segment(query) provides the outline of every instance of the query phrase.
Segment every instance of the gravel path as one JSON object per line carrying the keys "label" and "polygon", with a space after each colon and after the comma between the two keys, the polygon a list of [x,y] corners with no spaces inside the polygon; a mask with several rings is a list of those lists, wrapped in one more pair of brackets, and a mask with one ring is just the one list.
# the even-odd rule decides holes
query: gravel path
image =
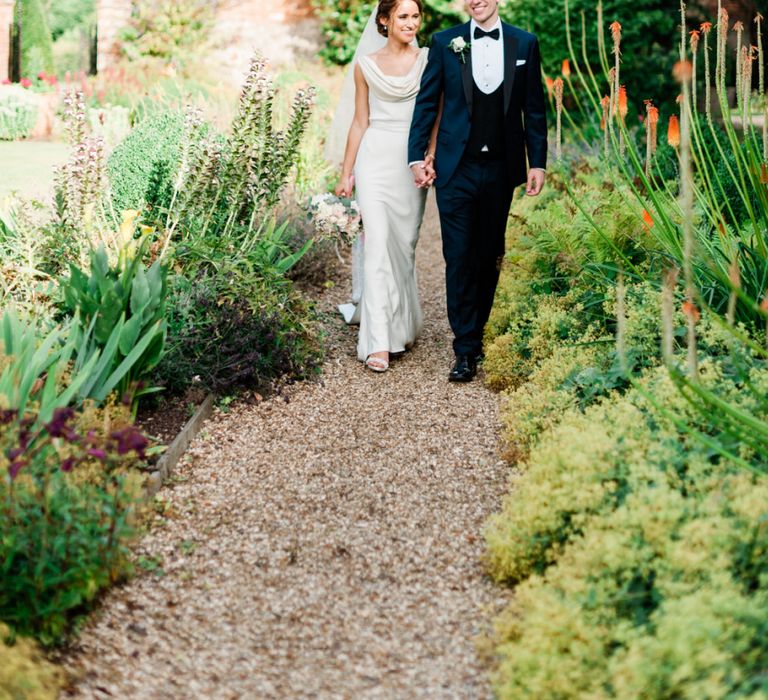
{"label": "gravel path", "polygon": [[[142,541],[139,554],[161,567],[110,593],[84,630],[67,666],[81,679],[65,697],[138,699],[149,698],[488,698],[490,693],[474,642],[505,595],[483,577],[481,526],[506,489],[507,469],[497,456],[497,397],[479,383],[452,385],[446,379],[452,355],[444,309],[443,266],[432,198],[417,257],[420,286],[427,322],[417,347],[382,376],[366,371],[355,359],[355,332],[329,313],[330,352],[321,381],[294,386],[288,401],[278,398],[215,415],[191,448],[174,484],[160,492],[167,502],[163,522]],[[340,288],[324,301],[328,309],[345,295]]]}

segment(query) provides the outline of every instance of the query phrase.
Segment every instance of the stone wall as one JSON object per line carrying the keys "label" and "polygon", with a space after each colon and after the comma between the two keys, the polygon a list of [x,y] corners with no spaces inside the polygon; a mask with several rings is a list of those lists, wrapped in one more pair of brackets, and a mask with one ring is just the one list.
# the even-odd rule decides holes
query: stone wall
{"label": "stone wall", "polygon": [[10,31],[13,20],[14,6],[14,0],[0,0],[0,82],[7,80],[9,76],[10,42]]}

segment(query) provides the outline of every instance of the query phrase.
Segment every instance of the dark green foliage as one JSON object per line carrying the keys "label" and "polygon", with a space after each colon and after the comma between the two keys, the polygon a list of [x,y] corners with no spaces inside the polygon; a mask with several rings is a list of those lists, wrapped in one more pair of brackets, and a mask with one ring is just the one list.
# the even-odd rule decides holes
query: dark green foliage
{"label": "dark green foliage", "polygon": [[[371,14],[374,10],[376,4],[360,0],[315,0],[323,22],[322,29],[327,41],[318,54],[329,63],[344,65],[351,61],[363,30]],[[426,45],[434,32],[456,25],[466,20],[466,15],[456,10],[455,4],[444,0],[423,0],[424,10],[423,22],[419,31],[419,44]]]}
{"label": "dark green foliage", "polygon": [[108,173],[113,195],[113,202],[116,212],[163,204],[167,204],[173,186],[172,177],[179,159],[184,132],[184,115],[179,111],[167,110],[145,117],[115,149],[108,160]]}
{"label": "dark green foliage", "polygon": [[262,282],[239,294],[235,273],[223,271],[216,276],[203,276],[192,282],[180,277],[175,279],[170,304],[168,349],[156,372],[156,381],[163,383],[173,392],[180,392],[197,381],[208,390],[223,394],[239,388],[261,387],[283,376],[297,378],[309,375],[319,367],[320,353],[313,329],[307,325],[308,310],[298,296],[286,285],[282,291]]}
{"label": "dark green foliage", "polygon": [[0,417],[0,460],[9,465],[0,482],[0,533],[0,618],[18,634],[33,635],[46,644],[59,643],[68,631],[72,618],[103,589],[128,571],[127,544],[134,532],[132,513],[141,495],[136,483],[123,468],[143,453],[148,441],[130,425],[103,436],[96,426],[84,425],[72,409],[57,409],[52,420],[38,431],[31,430],[35,415],[20,421],[14,412],[4,411]]}
{"label": "dark green foliage", "polygon": [[55,70],[52,47],[53,41],[49,26],[45,7],[42,0],[16,0],[16,21],[21,25],[22,47],[21,72],[23,76],[34,76],[43,71],[54,74]]}
{"label": "dark green foliage", "polygon": [[[672,78],[672,67],[678,58],[679,24],[679,9],[662,0],[605,0],[603,4],[607,52],[612,48],[609,25],[616,20],[622,25],[621,51],[623,58],[621,70],[621,82],[626,85],[630,104],[629,123],[637,123],[634,114],[644,113],[643,100],[652,99],[658,104],[664,101],[674,101],[677,91]],[[543,69],[546,74],[556,78],[560,73],[562,61],[569,57],[566,35],[564,0],[543,3],[538,0],[519,0],[499,6],[504,20],[536,34],[540,43]],[[581,12],[585,14],[587,45],[595,73],[608,94],[608,86],[594,48],[597,44],[597,24],[596,3],[591,0],[570,0],[569,7],[572,42],[580,64],[584,62],[581,56]]]}

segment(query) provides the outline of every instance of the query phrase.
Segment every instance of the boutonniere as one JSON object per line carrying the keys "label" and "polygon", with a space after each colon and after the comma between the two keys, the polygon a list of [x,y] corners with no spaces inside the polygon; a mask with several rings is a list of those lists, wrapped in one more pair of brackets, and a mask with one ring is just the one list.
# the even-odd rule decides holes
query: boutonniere
{"label": "boutonniere", "polygon": [[449,46],[459,57],[463,63],[466,63],[466,55],[472,45],[459,35],[450,41]]}

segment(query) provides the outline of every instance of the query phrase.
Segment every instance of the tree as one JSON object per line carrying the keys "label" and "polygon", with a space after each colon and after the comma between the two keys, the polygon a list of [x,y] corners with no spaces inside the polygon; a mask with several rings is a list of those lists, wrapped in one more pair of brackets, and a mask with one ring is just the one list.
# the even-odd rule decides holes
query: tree
{"label": "tree", "polygon": [[52,74],[55,70],[53,55],[53,42],[46,10],[42,0],[17,0],[15,11],[15,18],[21,29],[21,71],[23,76],[33,76],[42,71]]}

